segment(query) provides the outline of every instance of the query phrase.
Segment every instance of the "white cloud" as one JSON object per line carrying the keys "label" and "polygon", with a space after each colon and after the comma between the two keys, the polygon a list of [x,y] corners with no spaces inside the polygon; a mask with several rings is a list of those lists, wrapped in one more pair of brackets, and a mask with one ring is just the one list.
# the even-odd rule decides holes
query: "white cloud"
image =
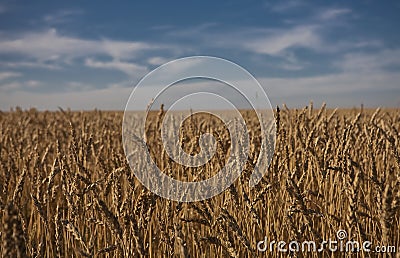
{"label": "white cloud", "polygon": [[379,47],[383,47],[383,42],[379,40],[362,40],[364,41],[360,41],[354,42],[353,47],[356,48],[366,48],[371,47],[375,48]]}
{"label": "white cloud", "polygon": [[41,85],[42,83],[40,81],[34,80],[29,80],[24,83],[27,87],[31,88],[35,88]]}
{"label": "white cloud", "polygon": [[37,61],[38,62],[26,61],[14,61],[12,62],[0,62],[0,66],[12,68],[28,67],[29,68],[43,68],[51,70],[56,70],[61,69],[61,66],[57,64],[52,63],[48,63]]}
{"label": "white cloud", "polygon": [[367,105],[372,106],[397,106],[400,104],[397,97],[400,92],[400,75],[397,71],[388,69],[388,68],[400,66],[400,49],[389,49],[373,53],[351,53],[347,54],[339,61],[335,65],[340,68],[340,72],[332,74],[297,78],[260,78],[260,82],[265,88],[270,97],[281,100],[280,103],[285,102],[295,105],[305,105],[312,98],[325,101],[333,105],[344,105],[351,106],[352,101],[357,106],[363,102]]}
{"label": "white cloud", "polygon": [[15,81],[7,83],[0,84],[0,91],[2,94],[7,92],[11,92],[15,91],[20,90],[34,89],[38,87],[42,84],[42,82],[34,80],[27,80],[29,81],[25,81],[19,82],[21,81]]}
{"label": "white cloud", "polygon": [[268,3],[266,4],[269,9],[275,12],[285,12],[296,8],[303,7],[307,5],[306,2],[299,0],[291,0],[287,1],[279,1],[278,3],[274,4]]}
{"label": "white cloud", "polygon": [[[24,33],[15,38],[3,37],[0,41],[0,53],[11,54],[15,54],[22,57],[16,60],[0,62],[0,67],[18,68],[23,67],[33,68],[60,69],[66,65],[72,65],[74,60],[84,60],[83,65],[93,68],[117,70],[122,72],[133,78],[137,78],[142,76],[148,72],[147,67],[134,63],[132,60],[143,54],[143,51],[148,51],[153,49],[170,48],[172,46],[163,46],[156,44],[132,41],[123,41],[103,39],[99,40],[92,40],[62,35],[54,29],[42,32],[34,32]],[[99,61],[95,58],[99,56],[105,56],[110,57],[112,61]],[[153,63],[162,59],[153,59]],[[12,87],[7,88],[15,88],[16,84]]]}
{"label": "white cloud", "polygon": [[292,71],[296,71],[303,70],[304,68],[304,66],[299,64],[290,63],[286,63],[279,66],[279,67],[285,70]]}
{"label": "white cloud", "polygon": [[[273,105],[285,103],[292,107],[306,105],[312,98],[316,105],[323,101],[328,103],[331,107],[343,105],[350,106],[359,106],[362,102],[367,106],[381,105],[384,106],[394,106],[399,105],[398,100],[398,95],[389,93],[399,91],[398,83],[400,80],[400,74],[392,72],[379,72],[369,73],[362,76],[356,73],[350,72],[344,72],[335,74],[300,78],[257,78],[266,91]],[[98,108],[108,110],[123,110],[131,93],[132,88],[128,82],[123,82],[112,85],[106,89],[100,89],[86,88],[82,91],[82,83],[77,82],[73,83],[78,89],[64,93],[38,93],[23,91],[21,84],[15,83],[0,86],[0,90],[7,86],[7,91],[0,93],[0,109],[5,110],[18,105],[24,108],[35,107],[42,109],[50,109],[55,110],[58,106],[75,109],[91,109]],[[143,97],[139,99],[141,103],[135,103],[135,107],[144,109],[148,104],[148,100],[155,96],[148,95],[153,91],[148,88],[142,88],[140,93]],[[376,96],[376,91],[388,92],[386,95]]]}
{"label": "white cloud", "polygon": [[106,69],[119,70],[132,77],[138,77],[142,76],[149,71],[148,70],[145,66],[143,66],[129,62],[124,62],[117,59],[110,61],[102,62],[104,61],[97,61],[90,58],[85,59],[85,65],[89,67],[96,68]]}
{"label": "white cloud", "polygon": [[[198,27],[201,32],[192,28],[180,31],[176,30],[170,31],[176,45],[169,46],[152,43],[103,39],[87,39],[64,35],[54,29],[38,32],[23,33],[13,37],[2,35],[0,39],[0,54],[15,54],[22,57],[19,61],[0,61],[0,67],[12,68],[27,67],[31,68],[38,67],[49,69],[59,69],[72,60],[84,60],[76,70],[84,66],[97,69],[105,69],[121,71],[131,77],[141,77],[148,72],[147,64],[154,65],[164,64],[169,59],[159,56],[148,55],[150,50],[157,49],[181,50],[185,55],[194,49],[184,48],[185,39],[196,40],[198,49],[205,47],[238,51],[246,50],[264,58],[263,54],[279,57],[276,65],[282,69],[295,71],[303,69],[308,63],[298,59],[293,49],[298,48],[310,49],[316,52],[342,53],[352,51],[334,64],[341,71],[335,74],[296,78],[261,78],[260,82],[272,97],[284,100],[289,99],[310,100],[310,96],[318,96],[329,102],[330,95],[357,99],[379,88],[388,92],[399,89],[400,74],[385,68],[400,67],[400,50],[385,50],[373,53],[353,51],[369,50],[383,47],[383,43],[378,40],[351,39],[342,41],[326,37],[331,28],[331,23],[337,24],[334,20],[351,13],[351,9],[341,8],[323,10],[306,21],[280,29],[256,28],[238,28],[234,31],[217,32],[212,28],[213,24],[207,24]],[[4,82],[0,87],[0,108],[4,109],[21,103],[27,106],[34,106],[54,109],[58,106],[89,109],[96,107],[106,109],[119,109],[123,108],[131,90],[132,82],[126,81],[108,84],[108,89],[96,90],[98,85],[76,81],[61,83],[69,89],[67,93],[32,93],[28,90],[40,86],[41,82],[31,80],[27,81]],[[303,2],[289,1],[275,7],[275,11],[284,11],[306,4]],[[0,81],[20,76],[22,74],[13,72],[0,72]],[[60,13],[58,19],[56,15],[45,17],[48,22],[56,22],[70,15]],[[189,67],[176,66],[174,72],[182,72]],[[138,57],[143,58],[141,64],[135,63]],[[146,107],[147,102],[138,104]],[[104,61],[103,56],[108,57],[108,61]],[[332,106],[340,102],[331,102]],[[385,104],[384,99],[380,102]]]}
{"label": "white cloud", "polygon": [[[385,66],[400,65],[400,50],[385,50],[375,53],[352,53],[344,56],[342,62],[337,64],[343,71],[334,74],[294,78],[257,78],[266,91],[273,105],[286,103],[292,107],[306,105],[312,98],[316,104],[324,101],[333,106],[357,106],[363,103],[367,106],[394,106],[399,105],[397,92],[399,91],[400,74],[394,71],[385,70]],[[99,90],[88,84],[74,81],[66,84],[70,90],[65,93],[33,93],[27,91],[28,87],[37,87],[41,82],[13,82],[0,85],[0,109],[6,109],[16,105],[28,108],[33,106],[42,109],[55,109],[59,106],[75,109],[92,109],[96,108],[118,110],[122,110],[133,88],[132,82],[126,81],[110,84],[108,88]],[[141,94],[140,102],[134,104],[136,108],[145,108],[152,97],[150,94],[155,93],[149,88],[141,88],[136,94]],[[124,70],[117,61],[103,62],[92,60],[87,60],[88,64],[98,68]],[[176,67],[177,71],[182,67]]]}
{"label": "white cloud", "polygon": [[136,85],[133,81],[129,80],[125,80],[125,81],[116,82],[114,83],[110,83],[107,88],[112,89],[118,90],[120,89],[129,88],[134,89],[132,88]]}
{"label": "white cloud", "polygon": [[254,52],[259,53],[273,55],[280,55],[287,49],[294,47],[316,48],[320,48],[321,42],[320,37],[317,32],[317,26],[297,26],[287,30],[280,30],[270,34],[266,36],[253,39],[247,39],[243,43],[245,48]]}
{"label": "white cloud", "polygon": [[348,14],[352,12],[352,10],[347,8],[334,8],[332,9],[328,9],[321,12],[317,17],[321,20],[328,21],[326,20],[331,20],[343,15]]}
{"label": "white cloud", "polygon": [[12,39],[4,39],[0,40],[0,53],[9,53],[20,54],[40,61],[53,60],[58,60],[67,61],[79,57],[85,57],[93,55],[107,55],[116,58],[132,58],[140,51],[158,48],[163,48],[163,46],[141,42],[125,41],[120,41],[104,39],[100,40],[91,40],[61,35],[55,29],[51,29],[43,32],[31,32],[20,35]]}
{"label": "white cloud", "polygon": [[327,97],[331,95],[358,94],[362,96],[367,90],[384,89],[389,90],[398,89],[398,81],[400,81],[400,74],[392,73],[386,73],[378,72],[366,74],[363,77],[356,73],[347,72],[334,74],[299,78],[264,78],[260,79],[260,82],[272,95],[282,97],[298,96],[319,95]]}
{"label": "white cloud", "polygon": [[54,24],[59,23],[63,23],[69,21],[70,21],[74,18],[72,17],[83,14],[83,11],[78,9],[64,9],[66,10],[61,10],[56,12],[52,14],[45,15],[43,18],[44,21],[50,23]]}
{"label": "white cloud", "polygon": [[384,45],[382,41],[374,39],[359,39],[355,38],[347,40],[333,40],[326,37],[327,25],[319,24],[321,25],[304,24],[306,25],[298,25],[285,29],[273,30],[251,29],[245,30],[241,33],[242,37],[235,36],[227,34],[216,39],[217,44],[222,47],[227,46],[236,47],[241,47],[255,53],[283,57],[291,63],[293,63],[288,57],[293,56],[293,48],[300,48],[309,49],[319,53],[339,53],[345,51],[360,49],[375,49],[380,48]]}
{"label": "white cloud", "polygon": [[89,90],[94,89],[96,88],[92,85],[87,83],[75,81],[69,81],[71,82],[67,82],[66,85],[69,91],[85,91]]}
{"label": "white cloud", "polygon": [[365,53],[361,52],[355,53],[350,53],[346,54],[342,60],[338,61],[335,65],[341,69],[345,71],[349,71],[361,73],[381,72],[386,68],[394,66],[400,66],[400,49],[385,49],[380,51],[371,53]]}
{"label": "white cloud", "polygon": [[[243,47],[253,52],[258,53],[276,56],[280,56],[291,48],[300,47],[314,50],[320,52],[333,52],[351,48],[376,47],[382,43],[376,40],[368,41],[353,40],[333,43],[328,41],[324,35],[332,25],[329,21],[338,17],[343,16],[352,12],[352,10],[347,8],[331,8],[326,9],[307,21],[300,21],[291,27],[284,29],[248,29],[241,33],[236,32],[236,38],[224,35],[221,37],[227,37],[221,40],[224,44],[233,45],[238,43]],[[276,4],[271,7],[274,11],[283,11],[307,4],[301,1],[289,1]],[[237,37],[238,34],[243,34],[241,38]]]}
{"label": "white cloud", "polygon": [[171,60],[168,59],[163,57],[152,57],[148,59],[147,62],[152,65],[161,65],[166,63]]}
{"label": "white cloud", "polygon": [[356,50],[367,49],[367,48],[371,49],[375,49],[383,47],[383,43],[379,40],[356,40],[352,39],[352,40],[341,40],[336,41],[333,43],[328,43],[328,39],[327,41],[326,39],[319,49],[314,49],[320,52],[332,53],[352,50],[352,51]]}
{"label": "white cloud", "polygon": [[13,72],[0,72],[0,81],[15,77],[18,77],[22,75],[21,73]]}

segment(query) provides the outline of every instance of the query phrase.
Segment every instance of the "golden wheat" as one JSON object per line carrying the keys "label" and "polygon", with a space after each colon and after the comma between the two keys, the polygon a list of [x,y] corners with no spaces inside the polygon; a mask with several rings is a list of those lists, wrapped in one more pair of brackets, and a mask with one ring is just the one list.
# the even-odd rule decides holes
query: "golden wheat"
{"label": "golden wheat", "polygon": [[[324,239],[335,238],[338,229],[346,229],[349,239],[360,241],[369,240],[375,245],[392,245],[400,247],[400,147],[400,110],[335,109],[330,111],[324,104],[318,111],[311,105],[301,110],[291,110],[285,106],[276,109],[277,136],[274,156],[267,173],[255,188],[249,189],[248,180],[260,150],[260,125],[253,112],[241,111],[248,126],[251,146],[248,160],[240,178],[224,192],[208,200],[192,203],[175,202],[160,198],[144,188],[131,171],[124,155],[121,139],[122,112],[74,112],[61,110],[56,112],[39,112],[33,109],[25,111],[18,109],[0,114],[0,252],[3,257],[237,257],[281,256],[278,252],[262,253],[257,250],[257,243],[266,236],[269,240],[298,241],[313,240],[320,244]],[[209,163],[196,168],[187,168],[170,159],[163,148],[160,126],[165,113],[163,106],[159,112],[150,112],[144,136],[152,157],[162,171],[172,177],[187,181],[203,180],[216,174],[225,165],[230,152],[229,133],[224,125],[208,115],[196,114],[182,124],[179,137],[182,148],[191,155],[199,153],[198,139],[202,133],[212,133],[216,139],[216,153]],[[332,253],[326,250],[319,253],[287,253],[291,256],[320,257],[332,257]]]}

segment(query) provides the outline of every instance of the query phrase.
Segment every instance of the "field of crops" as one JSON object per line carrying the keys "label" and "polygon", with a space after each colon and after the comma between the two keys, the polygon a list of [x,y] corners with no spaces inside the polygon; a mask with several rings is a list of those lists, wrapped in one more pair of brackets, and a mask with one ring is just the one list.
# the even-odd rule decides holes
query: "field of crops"
{"label": "field of crops", "polygon": [[[310,253],[294,252],[279,253],[275,251],[259,252],[256,244],[266,238],[270,241],[314,241],[318,244],[327,239],[336,239],[338,230],[346,231],[346,239],[371,242],[373,246],[400,246],[400,110],[381,109],[373,110],[350,109],[346,110],[313,109],[311,105],[303,109],[294,110],[283,107],[275,111],[277,132],[275,154],[266,174],[256,187],[249,189],[248,180],[254,160],[259,151],[260,134],[256,118],[249,112],[244,112],[249,126],[252,146],[250,156],[242,176],[226,191],[208,200],[190,203],[181,203],[160,198],[149,191],[135,178],[126,160],[121,141],[122,112],[73,112],[69,111],[45,112],[16,110],[0,113],[0,251],[3,257],[243,257],[277,257],[284,255],[311,257],[335,257],[345,255],[325,250]],[[214,175],[224,164],[229,147],[229,134],[218,121],[197,117],[189,121],[181,131],[184,135],[182,145],[187,152],[192,154],[199,150],[194,139],[206,130],[218,134],[217,156],[199,171],[194,168],[186,168],[172,162],[162,151],[158,131],[163,112],[151,116],[154,121],[147,137],[147,144],[157,165],[173,177],[193,180]],[[353,256],[375,256],[376,254],[360,253]]]}

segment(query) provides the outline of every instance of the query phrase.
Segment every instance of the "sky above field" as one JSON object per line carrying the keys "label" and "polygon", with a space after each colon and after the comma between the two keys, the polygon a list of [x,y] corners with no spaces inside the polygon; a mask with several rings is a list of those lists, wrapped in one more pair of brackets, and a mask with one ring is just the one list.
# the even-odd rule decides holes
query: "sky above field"
{"label": "sky above field", "polygon": [[207,55],[225,58],[242,66],[255,76],[267,93],[273,106],[285,103],[290,107],[299,107],[307,104],[312,100],[317,106],[326,101],[329,107],[344,106],[383,106],[400,107],[400,1],[292,1],[187,1],[174,4],[170,2],[134,2],[88,1],[77,3],[70,1],[0,1],[0,110],[7,110],[18,105],[24,108],[55,109],[59,107],[77,109],[123,109],[133,88],[143,76],[165,62],[186,56]]}

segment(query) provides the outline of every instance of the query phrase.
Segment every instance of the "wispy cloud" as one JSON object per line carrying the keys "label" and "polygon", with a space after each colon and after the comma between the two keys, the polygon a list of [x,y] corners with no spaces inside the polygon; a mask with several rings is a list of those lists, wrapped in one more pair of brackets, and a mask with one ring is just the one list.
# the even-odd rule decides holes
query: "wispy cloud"
{"label": "wispy cloud", "polygon": [[84,14],[83,10],[77,9],[64,9],[66,10],[61,10],[54,13],[45,15],[43,18],[44,21],[51,24],[55,24],[68,22],[74,20],[78,15],[82,15]]}
{"label": "wispy cloud", "polygon": [[358,105],[365,101],[371,105],[381,105],[396,106],[400,105],[398,97],[400,93],[399,83],[400,79],[400,75],[397,70],[393,70],[393,67],[400,67],[400,49],[384,49],[384,50],[373,52],[351,52],[346,54],[341,57],[333,64],[338,68],[337,72],[324,75],[308,76],[296,78],[259,78],[261,84],[265,86],[271,97],[281,100],[291,101],[293,105],[305,105],[310,98],[323,99],[328,102],[337,103],[336,105],[352,105],[349,101],[353,100],[353,105]]}
{"label": "wispy cloud", "polygon": [[317,27],[315,26],[297,26],[288,30],[280,30],[265,36],[253,39],[249,39],[243,43],[245,48],[254,52],[263,54],[276,55],[280,55],[287,49],[294,47],[315,48],[319,48],[321,41],[320,37],[316,31]]}
{"label": "wispy cloud", "polygon": [[[302,48],[309,49],[320,52],[334,52],[352,48],[359,48],[371,46],[376,43],[368,40],[347,39],[342,41],[330,39],[330,31],[337,29],[337,23],[333,19],[345,16],[353,12],[350,8],[324,8],[321,12],[321,8],[310,8],[310,17],[291,23],[279,26],[269,27],[237,27],[234,29],[226,29],[221,32],[217,23],[206,23],[195,26],[191,28],[179,29],[175,29],[167,32],[167,35],[180,39],[184,42],[188,39],[196,39],[198,45],[203,44],[205,47],[243,49],[258,54],[265,54],[273,56],[284,56],[283,54],[294,48]],[[301,1],[291,1],[287,2],[281,2],[273,4],[269,4],[273,10],[284,10],[308,4]],[[212,41],[212,46],[209,45]]]}
{"label": "wispy cloud", "polygon": [[26,81],[16,81],[4,83],[0,83],[0,92],[4,93],[6,92],[19,91],[32,90],[38,87],[42,84],[40,81],[34,80],[28,80]]}
{"label": "wispy cloud", "polygon": [[144,50],[165,48],[157,44],[151,44],[142,42],[120,41],[104,39],[98,40],[91,40],[68,36],[60,35],[55,28],[50,30],[39,32],[33,32],[23,33],[17,37],[0,40],[0,53],[10,54],[11,53],[18,54],[41,61],[53,60],[58,60],[66,62],[78,57],[84,57],[102,54],[115,58],[132,58],[139,52]]}
{"label": "wispy cloud", "polygon": [[[46,108],[60,105],[81,108],[99,107],[104,108],[123,107],[134,80],[144,75],[154,66],[158,66],[178,57],[200,54],[216,55],[234,60],[245,67],[251,67],[252,71],[262,82],[273,97],[285,99],[309,100],[311,96],[321,96],[329,102],[329,96],[346,97],[356,99],[365,92],[374,92],[379,88],[393,93],[398,88],[400,61],[400,50],[393,47],[397,44],[395,35],[385,36],[392,32],[366,31],[365,27],[372,23],[371,18],[362,15],[368,12],[380,16],[368,7],[359,8],[350,2],[345,5],[314,3],[303,0],[276,1],[268,0],[243,12],[213,16],[200,20],[196,17],[189,22],[180,17],[171,20],[164,26],[165,18],[141,14],[130,20],[129,12],[120,16],[103,7],[96,9],[96,15],[91,12],[92,5],[82,5],[81,9],[62,7],[48,13],[49,8],[36,8],[31,17],[22,17],[30,7],[15,9],[11,6],[0,4],[0,13],[16,11],[15,19],[9,20],[10,30],[3,26],[0,32],[0,107],[5,108],[29,101],[26,105],[31,104]],[[171,73],[180,73],[189,67],[176,65]],[[114,18],[104,21],[97,12],[110,15]],[[233,8],[242,8],[241,5],[229,5]],[[88,28],[94,29],[88,34],[84,34]],[[395,23],[394,17],[386,21]],[[145,19],[152,19],[147,24]],[[238,19],[244,20],[239,25]],[[44,10],[48,15],[39,12]],[[266,78],[267,74],[274,77]]]}
{"label": "wispy cloud", "polygon": [[330,8],[332,9],[328,9],[324,10],[317,15],[317,18],[324,21],[332,20],[341,16],[348,14],[352,12],[352,10],[347,8]]}
{"label": "wispy cloud", "polygon": [[[172,31],[167,31],[167,35],[172,36],[184,43],[187,39],[195,40],[199,48],[203,47],[215,49],[229,49],[237,51],[241,51],[258,55],[262,54],[282,59],[276,63],[276,67],[288,71],[299,71],[304,69],[307,65],[308,61],[297,56],[302,49],[310,50],[316,54],[321,55],[342,54],[349,51],[369,49],[376,49],[382,47],[383,43],[379,40],[368,38],[356,38],[358,37],[346,38],[332,39],[330,34],[340,26],[334,19],[351,14],[352,10],[348,8],[324,8],[322,12],[320,8],[313,8],[311,17],[293,24],[287,24],[276,27],[236,27],[234,30],[226,29],[222,32],[218,28],[219,24],[213,24],[207,23],[198,25],[191,29],[186,28],[182,30],[176,28]],[[288,4],[292,6],[304,3],[295,1]],[[149,59],[149,63],[161,63],[154,59]]]}
{"label": "wispy cloud", "polygon": [[332,94],[342,95],[350,93],[357,93],[361,95],[366,92],[364,91],[379,89],[383,90],[398,89],[397,83],[400,78],[400,74],[396,73],[389,73],[374,72],[360,76],[359,74],[350,72],[332,74],[297,78],[261,78],[260,83],[268,88],[268,92],[274,96],[286,97],[291,96],[300,96],[315,95],[328,96]]}
{"label": "wispy cloud", "polygon": [[285,63],[279,66],[279,67],[285,70],[292,71],[296,71],[303,70],[304,68],[304,66],[300,64],[296,63]]}
{"label": "wispy cloud", "polygon": [[42,68],[50,70],[57,70],[61,69],[61,66],[58,64],[40,61],[34,61],[36,62],[28,61],[10,61],[6,62],[0,62],[0,67],[15,68],[24,68],[42,69]]}
{"label": "wispy cloud", "polygon": [[85,65],[89,67],[96,68],[107,69],[118,70],[123,72],[126,74],[131,77],[138,77],[142,76],[148,72],[148,71],[147,67],[143,66],[130,62],[126,62],[115,59],[111,61],[103,62],[105,61],[97,61],[93,59],[89,58],[88,57],[85,61]]}
{"label": "wispy cloud", "polygon": [[[0,40],[0,54],[14,55],[13,59],[4,61],[0,61],[0,67],[10,68],[14,69],[21,68],[59,70],[66,68],[81,67],[85,66],[94,69],[104,69],[120,71],[127,75],[131,79],[137,79],[143,76],[149,71],[147,66],[140,64],[134,60],[141,60],[146,51],[171,49],[174,46],[166,46],[154,43],[130,41],[123,41],[104,39],[87,39],[63,35],[58,32],[54,28],[46,31],[23,33],[13,37],[7,37]],[[23,89],[23,86],[15,84],[9,85],[5,88],[12,89]],[[154,58],[148,61],[154,63],[164,61],[160,58]],[[67,88],[78,90],[77,84],[73,84]],[[2,77],[14,75],[7,72]],[[104,61],[104,57],[112,60],[108,61]],[[83,84],[82,89],[87,88]]]}
{"label": "wispy cloud", "polygon": [[0,81],[6,80],[6,79],[18,77],[22,75],[21,73],[13,72],[0,72]]}
{"label": "wispy cloud", "polygon": [[280,1],[276,3],[268,2],[266,4],[267,8],[274,12],[284,12],[297,8],[306,6],[307,4],[306,2],[299,0],[290,0],[288,1]]}
{"label": "wispy cloud", "polygon": [[342,60],[335,62],[335,65],[342,70],[367,74],[375,72],[383,72],[387,70],[391,67],[400,67],[400,49],[384,49],[379,51],[371,53],[360,52],[350,53],[346,54]]}
{"label": "wispy cloud", "polygon": [[156,56],[158,57],[152,57],[147,60],[148,63],[152,65],[161,65],[171,60],[168,59],[163,57]]}
{"label": "wispy cloud", "polygon": [[[347,15],[353,11],[347,8],[325,8],[322,12],[318,12],[314,18],[307,21],[299,22],[291,27],[284,29],[267,30],[263,33],[254,33],[251,38],[246,37],[242,42],[243,46],[249,50],[258,53],[272,55],[280,55],[290,48],[300,47],[310,49],[321,52],[330,52],[355,47],[365,47],[358,41],[335,42],[335,44],[331,44],[326,38],[327,32],[332,25],[329,21],[341,16]],[[291,1],[287,2],[283,2],[275,5],[272,7],[279,10],[284,10],[306,4],[300,1]]]}
{"label": "wispy cloud", "polygon": [[85,91],[93,89],[95,89],[96,88],[92,85],[87,83],[76,81],[71,81],[66,83],[66,88],[67,86],[68,91]]}
{"label": "wispy cloud", "polygon": [[275,104],[281,104],[285,102],[291,106],[302,106],[307,104],[311,100],[325,101],[329,104],[337,106],[343,105],[349,107],[354,106],[358,106],[362,103],[368,103],[369,106],[383,105],[388,106],[395,106],[400,104],[397,97],[400,93],[398,83],[400,76],[398,73],[373,73],[363,76],[353,73],[340,73],[334,74],[292,79],[288,78],[272,79],[270,78],[260,79],[260,83],[265,86],[271,100]]}

